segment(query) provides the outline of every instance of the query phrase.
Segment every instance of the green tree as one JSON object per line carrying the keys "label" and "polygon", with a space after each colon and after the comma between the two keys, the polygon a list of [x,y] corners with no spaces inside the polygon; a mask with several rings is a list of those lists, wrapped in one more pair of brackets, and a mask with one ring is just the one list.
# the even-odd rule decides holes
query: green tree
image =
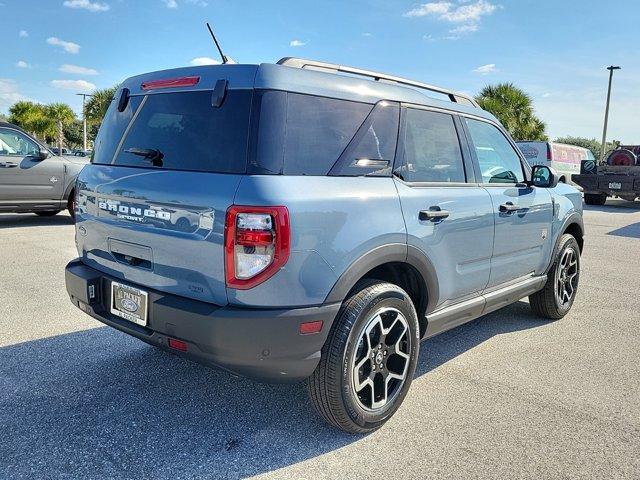
{"label": "green tree", "polygon": [[62,151],[64,135],[63,130],[64,126],[72,123],[75,119],[75,115],[72,109],[68,105],[61,103],[53,103],[45,106],[45,114],[56,130],[58,147],[60,152]]}
{"label": "green tree", "polygon": [[514,139],[519,140],[547,140],[545,123],[535,116],[531,97],[522,90],[511,83],[502,83],[495,85],[488,85],[481,90],[476,99],[480,106],[497,117]]}
{"label": "green tree", "polygon": [[85,108],[85,114],[88,122],[96,124],[100,124],[105,115],[108,108],[118,88],[118,85],[112,87],[95,91],[92,96],[87,101]]}
{"label": "green tree", "polygon": [[63,126],[63,134],[68,146],[73,149],[76,148],[80,148],[83,144],[83,122],[80,120],[75,120],[70,123]]}

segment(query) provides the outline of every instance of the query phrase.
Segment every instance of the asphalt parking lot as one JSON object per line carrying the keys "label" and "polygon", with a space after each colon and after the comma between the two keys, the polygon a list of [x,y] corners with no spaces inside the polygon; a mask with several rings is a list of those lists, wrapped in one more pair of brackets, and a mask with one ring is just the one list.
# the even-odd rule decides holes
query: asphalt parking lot
{"label": "asphalt parking lot", "polygon": [[416,379],[401,409],[384,428],[368,436],[346,435],[330,428],[314,416],[302,385],[263,385],[182,360],[99,324],[72,306],[65,292],[63,267],[76,254],[69,216],[0,215],[0,478],[235,478],[255,475],[278,478],[640,478],[640,217],[640,202],[609,201],[605,207],[591,207],[584,213],[587,232],[578,297],[570,314],[559,322],[548,323],[535,318],[524,301],[423,343]]}

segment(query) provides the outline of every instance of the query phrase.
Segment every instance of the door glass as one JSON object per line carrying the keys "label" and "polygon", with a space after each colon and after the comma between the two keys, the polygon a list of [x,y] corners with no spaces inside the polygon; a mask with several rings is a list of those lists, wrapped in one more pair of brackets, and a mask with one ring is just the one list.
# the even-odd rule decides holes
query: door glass
{"label": "door glass", "polygon": [[518,183],[524,181],[524,176],[519,156],[500,130],[490,123],[466,118],[466,121],[477,156],[481,172],[483,183]]}
{"label": "door glass", "polygon": [[406,182],[465,182],[465,176],[462,153],[453,118],[451,115],[423,110],[408,108],[406,112],[406,126],[404,136],[404,161],[402,166],[397,172]]}
{"label": "door glass", "polygon": [[0,155],[5,155],[22,157],[35,155],[39,152],[39,148],[37,144],[21,133],[11,129],[0,129]]}

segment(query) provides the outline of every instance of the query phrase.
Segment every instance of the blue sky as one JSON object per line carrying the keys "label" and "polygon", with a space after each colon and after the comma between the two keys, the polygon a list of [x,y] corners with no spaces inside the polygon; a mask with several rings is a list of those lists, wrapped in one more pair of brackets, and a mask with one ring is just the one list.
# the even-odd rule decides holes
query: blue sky
{"label": "blue sky", "polygon": [[80,99],[74,93],[111,86],[133,74],[191,64],[218,58],[203,22],[211,21],[227,54],[240,63],[273,62],[284,56],[301,56],[383,71],[476,94],[486,84],[511,80],[531,94],[537,112],[547,123],[550,136],[575,135],[600,138],[608,72],[603,68],[612,63],[624,67],[615,74],[609,137],[640,144],[640,3],[635,0],[609,1],[494,0],[438,1],[427,2],[368,0],[333,1],[133,0],[0,0],[0,41],[3,46],[3,62],[0,71],[0,112],[6,113],[9,106],[19,98],[42,102],[63,101],[80,111]]}

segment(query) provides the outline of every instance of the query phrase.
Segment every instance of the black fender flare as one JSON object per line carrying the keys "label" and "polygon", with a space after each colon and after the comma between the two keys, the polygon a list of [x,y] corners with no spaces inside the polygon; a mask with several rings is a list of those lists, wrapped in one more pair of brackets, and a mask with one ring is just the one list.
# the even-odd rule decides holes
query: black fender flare
{"label": "black fender flare", "polygon": [[339,277],[326,298],[324,303],[333,303],[342,302],[358,281],[369,271],[386,263],[405,263],[415,268],[424,281],[427,291],[427,312],[432,311],[439,297],[438,279],[435,268],[431,262],[423,252],[414,246],[399,243],[383,245],[372,249],[353,262]]}
{"label": "black fender flare", "polygon": [[560,245],[560,240],[569,227],[574,224],[578,226],[584,237],[584,226],[583,219],[581,214],[577,212],[573,212],[566,217],[563,221],[562,225],[559,230],[559,232],[555,240],[554,246],[551,257],[547,266],[544,272],[545,276],[549,271],[553,264],[559,249]]}

